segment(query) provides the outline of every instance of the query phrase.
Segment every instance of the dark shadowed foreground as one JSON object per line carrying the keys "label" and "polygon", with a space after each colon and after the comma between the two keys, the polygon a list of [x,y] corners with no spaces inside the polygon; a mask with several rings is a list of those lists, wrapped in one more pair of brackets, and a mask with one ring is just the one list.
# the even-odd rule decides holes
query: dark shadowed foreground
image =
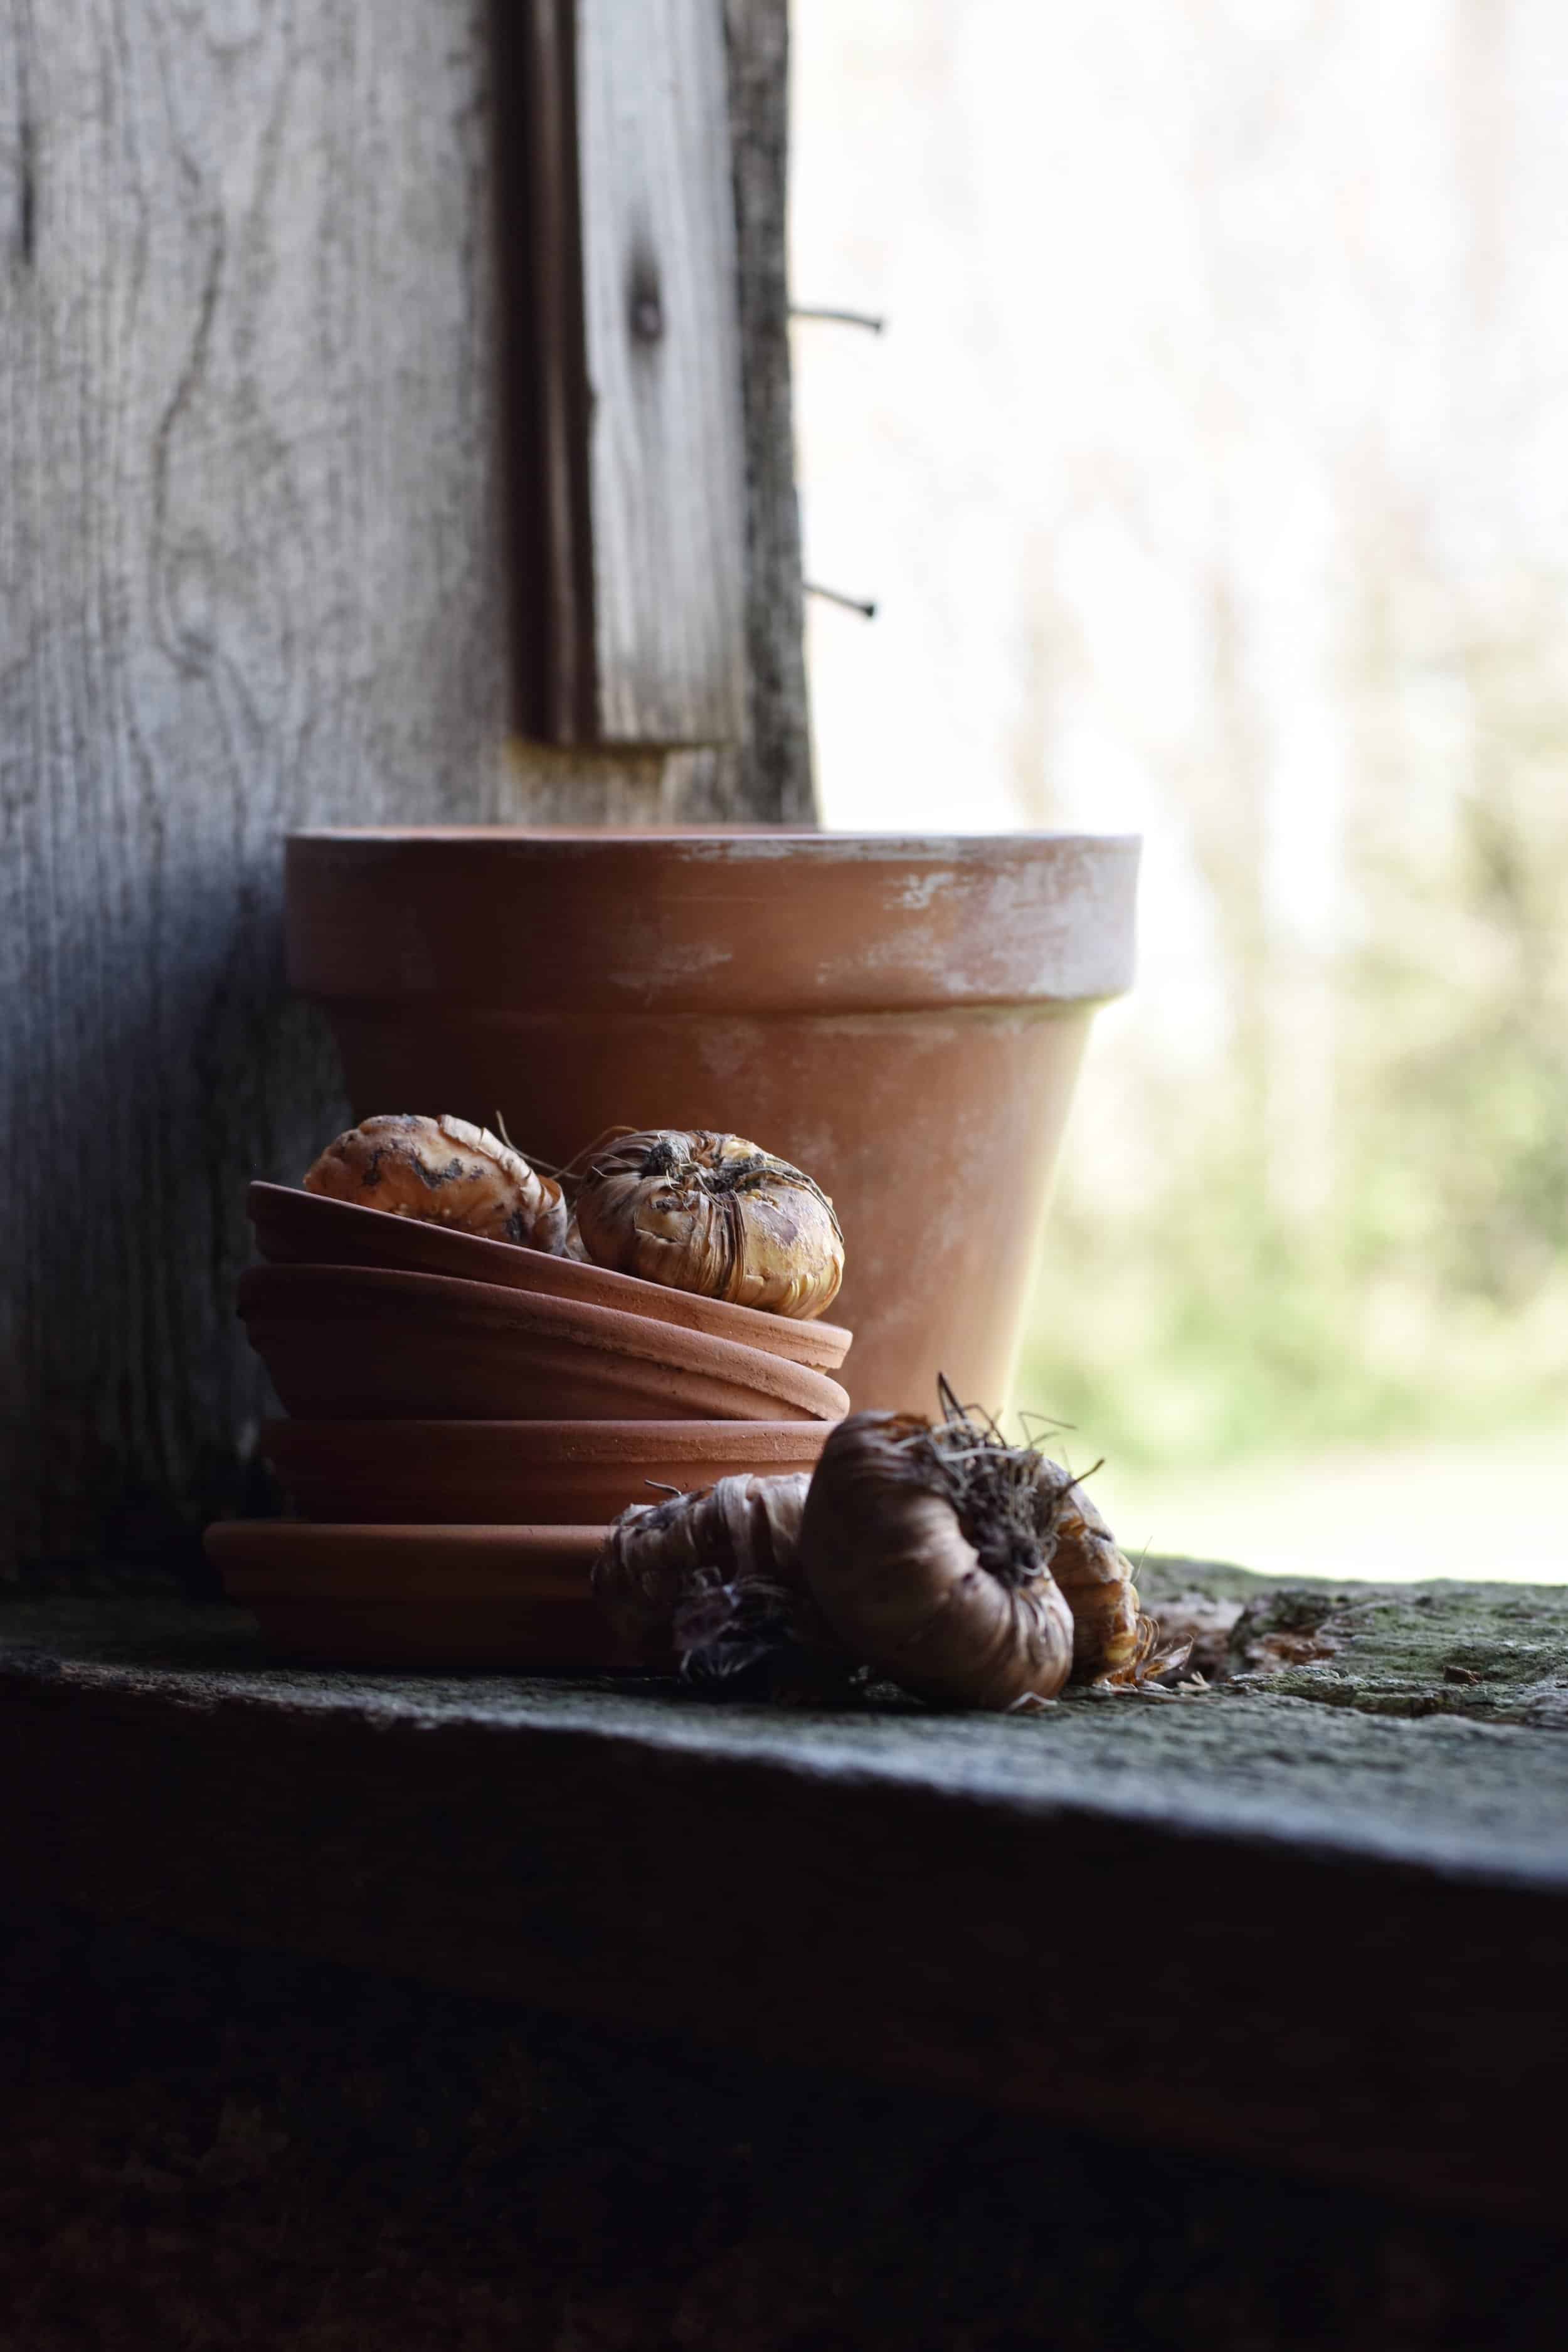
{"label": "dark shadowed foreground", "polygon": [[[0,2034],[6,2123],[0,2151],[0,2336],[8,2352],[140,2352],[157,2343],[205,2352],[287,2345],[301,2352],[1142,2352],[1190,2345],[1212,2352],[1473,2352],[1557,2347],[1568,2284],[1568,2242],[1541,2231],[1456,2218],[1212,2158],[1140,2151],[976,2105],[585,2026],[363,1972],[35,1911],[4,1920],[7,1991]],[[1026,1967],[1011,1991],[1033,1997]]]}
{"label": "dark shadowed foreground", "polygon": [[902,1703],[787,1708],[657,1684],[342,1675],[268,1665],[247,1619],[221,1606],[21,1597],[0,1612],[0,1770],[17,1798],[0,1812],[0,1883],[101,1919],[391,1974],[633,2033],[678,2034],[767,2063],[835,2069],[1148,2147],[1174,2148],[1548,2231],[1561,2226],[1561,2117],[1568,2108],[1568,1595],[1539,1587],[1289,1588],[1195,1563],[1160,1563],[1143,1580],[1158,1607],[1195,1629],[1213,1685],[1184,1697],[1084,1696],[1028,1717],[951,1715]]}

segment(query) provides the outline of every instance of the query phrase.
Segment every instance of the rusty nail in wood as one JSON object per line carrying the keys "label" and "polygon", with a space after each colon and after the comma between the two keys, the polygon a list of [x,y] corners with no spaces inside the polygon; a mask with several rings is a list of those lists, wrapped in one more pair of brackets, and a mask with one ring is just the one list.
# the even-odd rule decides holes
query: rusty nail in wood
{"label": "rusty nail in wood", "polygon": [[827,587],[807,582],[803,583],[805,593],[825,599],[858,614],[868,621],[875,618],[878,608],[875,601],[861,599]]}
{"label": "rusty nail in wood", "polygon": [[843,308],[791,305],[789,315],[794,319],[818,320],[856,326],[879,335],[884,331],[887,322],[884,316]]}

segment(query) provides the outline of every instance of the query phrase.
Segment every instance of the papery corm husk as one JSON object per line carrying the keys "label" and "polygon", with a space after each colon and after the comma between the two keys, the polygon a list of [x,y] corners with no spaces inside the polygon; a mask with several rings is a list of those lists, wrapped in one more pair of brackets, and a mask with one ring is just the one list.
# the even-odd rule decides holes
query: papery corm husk
{"label": "papery corm husk", "polygon": [[801,1559],[809,1590],[832,1630],[850,1651],[910,1692],[927,1700],[994,1710],[1026,1708],[1053,1700],[1067,1683],[1073,1658],[1073,1623],[1068,1605],[1045,1562],[1038,1528],[1033,1451],[1005,1446],[994,1433],[952,1409],[939,1424],[911,1414],[864,1412],[846,1419],[827,1440],[812,1481],[802,1529]]}
{"label": "papery corm husk", "polygon": [[1192,1641],[1163,1643],[1159,1622],[1142,1609],[1131,1564],[1117,1546],[1107,1523],[1078,1478],[1050,1458],[1037,1454],[1036,1507],[1043,1555],[1068,1601],[1074,1625],[1073,1682],[1113,1688],[1140,1688],[1155,1677],[1173,1673],[1187,1663]]}
{"label": "papery corm husk", "polygon": [[843,1279],[844,1241],[830,1201],[809,1175],[744,1139],[714,1131],[662,1129],[630,1132],[595,1154],[574,1187],[575,1227],[588,1254],[599,1265],[672,1287],[800,1319],[817,1316],[831,1303]]}
{"label": "papery corm husk", "polygon": [[1074,1630],[1073,1680],[1082,1682],[1121,1674],[1131,1666],[1139,1653],[1140,1603],[1131,1564],[1118,1548],[1098,1507],[1062,1465],[1040,1456],[1035,1476],[1037,1518],[1044,1554],[1072,1612]]}
{"label": "papery corm husk", "polygon": [[307,1192],[559,1255],[565,1247],[570,1215],[560,1183],[534,1170],[521,1153],[489,1130],[451,1115],[376,1114],[337,1138],[321,1154],[303,1180]]}
{"label": "papery corm husk", "polygon": [[614,1523],[592,1569],[592,1588],[600,1610],[625,1643],[653,1664],[678,1659],[685,1670],[723,1675],[739,1671],[805,1634],[806,1621],[814,1618],[799,1567],[799,1537],[809,1477],[798,1473],[770,1476],[736,1474],[710,1487],[630,1507]]}

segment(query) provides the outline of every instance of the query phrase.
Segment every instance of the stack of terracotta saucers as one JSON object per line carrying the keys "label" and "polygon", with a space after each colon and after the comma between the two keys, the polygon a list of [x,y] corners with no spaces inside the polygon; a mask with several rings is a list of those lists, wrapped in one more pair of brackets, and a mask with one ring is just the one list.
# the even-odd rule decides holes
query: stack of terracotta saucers
{"label": "stack of terracotta saucers", "polygon": [[266,1425],[263,1448],[301,1517],[215,1526],[206,1541],[231,1595],[255,1612],[276,1650],[351,1664],[590,1670],[616,1663],[589,1593],[588,1570],[609,1521],[628,1506],[735,1474],[809,1471],[849,1399],[831,1376],[850,1347],[849,1331],[699,1297],[598,1267],[279,1186],[254,1184],[247,1205],[263,1260],[241,1277],[238,1311],[290,1418]]}

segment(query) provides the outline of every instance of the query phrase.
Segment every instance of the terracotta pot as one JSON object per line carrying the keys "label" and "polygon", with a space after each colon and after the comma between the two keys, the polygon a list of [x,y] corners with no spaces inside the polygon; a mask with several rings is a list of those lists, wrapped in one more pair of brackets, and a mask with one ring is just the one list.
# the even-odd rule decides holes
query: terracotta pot
{"label": "terracotta pot", "polygon": [[467,1421],[368,1422],[271,1422],[263,1429],[262,1450],[304,1518],[314,1521],[566,1525],[607,1522],[633,1504],[658,1500],[661,1488],[695,1489],[731,1475],[811,1472],[832,1423],[523,1422]]}
{"label": "terracotta pot", "polygon": [[638,835],[495,829],[310,833],[288,844],[288,948],[292,983],[326,1006],[342,1048],[356,1117],[405,1108],[503,1117],[521,1149],[560,1164],[610,1124],[701,1126],[741,1131],[813,1172],[835,1199],[847,1235],[847,1277],[835,1310],[858,1334],[849,1375],[856,1403],[931,1409],[939,1368],[967,1398],[997,1407],[1005,1400],[1052,1162],[1094,1005],[1130,984],[1137,847],[1134,839],[1056,835],[913,839],[764,831]]}
{"label": "terracotta pot", "polygon": [[238,1311],[288,1412],[317,1419],[452,1419],[834,1420],[847,1409],[846,1392],[825,1374],[752,1349],[616,1310],[429,1275],[377,1268],[298,1265],[247,1268],[238,1282]]}
{"label": "terracotta pot", "polygon": [[249,1522],[214,1525],[205,1538],[208,1556],[221,1571],[227,1597],[255,1614],[269,1648],[279,1654],[337,1665],[436,1670],[458,1667],[493,1672],[604,1672],[620,1653],[593,1602],[588,1573],[605,1530],[599,1527],[540,1528],[311,1526],[304,1523]]}
{"label": "terracotta pot", "polygon": [[805,1322],[676,1291],[627,1275],[282,1186],[254,1182],[247,1191],[247,1211],[260,1251],[268,1263],[384,1266],[442,1275],[617,1309],[753,1347],[826,1371],[837,1369],[848,1350],[853,1334],[836,1323]]}

